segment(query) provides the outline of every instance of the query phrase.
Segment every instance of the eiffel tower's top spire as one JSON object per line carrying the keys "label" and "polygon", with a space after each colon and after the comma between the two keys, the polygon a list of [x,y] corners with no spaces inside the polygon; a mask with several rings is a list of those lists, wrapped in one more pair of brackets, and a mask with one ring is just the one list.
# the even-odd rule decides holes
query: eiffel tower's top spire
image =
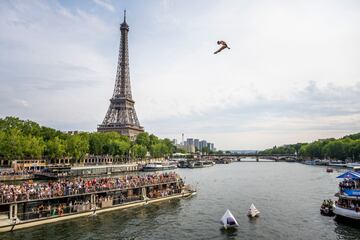
{"label": "eiffel tower's top spire", "polygon": [[121,25],[120,30],[124,29],[129,30],[129,27],[126,21],[126,10],[124,10],[124,19],[122,24]]}

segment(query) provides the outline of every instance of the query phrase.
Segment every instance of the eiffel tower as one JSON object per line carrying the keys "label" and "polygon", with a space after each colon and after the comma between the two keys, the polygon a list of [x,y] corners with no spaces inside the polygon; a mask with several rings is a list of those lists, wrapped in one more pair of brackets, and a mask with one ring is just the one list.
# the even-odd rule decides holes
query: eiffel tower
{"label": "eiffel tower", "polygon": [[97,128],[98,132],[105,132],[116,131],[123,135],[128,136],[132,139],[134,139],[138,133],[144,132],[144,128],[140,124],[138,120],[134,106],[135,101],[132,98],[130,79],[129,63],[128,40],[129,27],[126,21],[126,11],[124,11],[124,21],[120,26],[121,36],[116,78],[114,90],[112,98],[110,100],[110,105],[102,124],[99,124]]}

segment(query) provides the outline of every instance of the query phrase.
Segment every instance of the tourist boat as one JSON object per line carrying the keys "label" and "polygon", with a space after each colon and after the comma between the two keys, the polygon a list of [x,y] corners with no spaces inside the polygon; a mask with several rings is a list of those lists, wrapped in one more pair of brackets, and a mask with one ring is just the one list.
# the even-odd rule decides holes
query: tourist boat
{"label": "tourist boat", "polygon": [[337,218],[344,218],[352,220],[360,220],[360,173],[351,171],[344,173],[337,177],[345,180],[339,183],[339,191],[336,195],[338,198],[333,207],[333,211]]}
{"label": "tourist boat", "polygon": [[257,209],[256,208],[254,204],[252,203],[247,213],[248,216],[251,217],[258,217],[260,215],[260,211]]}
{"label": "tourist boat", "polygon": [[330,161],[328,165],[330,166],[337,167],[346,167],[346,163],[343,162],[345,161],[337,160],[332,160],[334,161]]}
{"label": "tourist boat", "polygon": [[315,160],[306,160],[305,163],[307,165],[316,165],[317,161]]}
{"label": "tourist boat", "polygon": [[192,161],[190,162],[189,163],[189,168],[201,168],[214,166],[216,164],[212,161]]}
{"label": "tourist boat", "polygon": [[354,162],[352,163],[348,163],[347,162],[346,167],[352,169],[355,167],[359,167],[360,165],[360,163],[358,162]]}
{"label": "tourist boat", "polygon": [[239,225],[232,213],[231,213],[229,209],[227,209],[227,210],[221,219],[221,224],[223,225],[224,229],[233,228],[235,228],[239,226]]}
{"label": "tourist boat", "polygon": [[177,168],[177,167],[176,163],[162,162],[157,162],[155,163],[149,163],[145,165],[142,169],[142,171],[160,171],[169,170]]}
{"label": "tourist boat", "polygon": [[[185,185],[182,179],[176,173],[167,173],[165,174],[134,176],[128,176],[120,178],[97,178],[84,180],[84,184],[82,188],[68,187],[53,192],[46,188],[50,183],[43,183],[41,193],[37,192],[41,183],[30,185],[26,183],[27,188],[31,187],[29,192],[16,195],[12,195],[13,191],[8,191],[6,196],[4,191],[0,191],[0,232],[6,232],[59,221],[80,217],[93,215],[99,213],[122,209],[175,199],[189,197],[196,194],[196,190],[193,190],[189,185]],[[53,182],[54,186],[63,186],[59,179],[58,182]],[[21,186],[11,186],[19,190]],[[76,178],[72,181],[76,182],[80,178]]]}
{"label": "tourist boat", "polygon": [[307,165],[328,165],[329,161],[327,160],[314,159],[312,160],[306,160],[304,163]]}

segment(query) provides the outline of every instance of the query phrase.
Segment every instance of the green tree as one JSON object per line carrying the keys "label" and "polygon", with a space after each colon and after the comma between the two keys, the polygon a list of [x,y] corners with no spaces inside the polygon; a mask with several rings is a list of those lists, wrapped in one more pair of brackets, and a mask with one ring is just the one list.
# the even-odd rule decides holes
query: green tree
{"label": "green tree", "polygon": [[323,158],[322,147],[323,146],[322,142],[318,141],[315,141],[315,142],[308,144],[306,148],[305,155],[312,158]]}
{"label": "green tree", "polygon": [[66,152],[67,156],[69,156],[76,162],[84,158],[84,157],[89,150],[89,145],[88,138],[84,135],[79,135],[81,134],[77,135],[69,135],[67,139],[66,140]]}
{"label": "green tree", "polygon": [[157,143],[151,146],[151,148],[150,153],[152,157],[156,158],[163,157],[167,154],[169,153],[169,151],[167,147],[164,143],[158,142],[160,143]]}
{"label": "green tree", "polygon": [[45,156],[46,156],[53,160],[53,159],[57,159],[65,156],[65,142],[64,140],[59,138],[60,137],[56,137],[46,142],[45,152]]}
{"label": "green tree", "polygon": [[151,144],[150,136],[149,135],[147,132],[143,132],[143,133],[138,134],[136,138],[135,143],[146,147],[149,151],[150,150]]}
{"label": "green tree", "polygon": [[23,135],[21,139],[22,145],[22,149],[23,155],[25,158],[36,159],[41,159],[44,153],[45,145],[45,144],[42,138],[40,137],[39,137],[28,135],[24,136]]}
{"label": "green tree", "polygon": [[147,150],[146,146],[137,144],[134,144],[131,148],[131,157],[136,159],[141,159],[145,158],[146,154],[147,154]]}
{"label": "green tree", "polygon": [[153,145],[157,144],[158,142],[159,144],[159,138],[156,136],[152,134],[151,133],[149,137],[150,141],[150,146]]}
{"label": "green tree", "polygon": [[19,129],[13,128],[14,129],[9,129],[4,133],[2,135],[3,140],[1,141],[0,146],[1,155],[6,159],[9,160],[19,159],[23,159],[24,154],[23,152],[22,137],[21,133]]}
{"label": "green tree", "polygon": [[324,150],[325,154],[331,158],[343,160],[347,159],[346,158],[345,145],[342,141],[336,140],[330,142],[324,146]]}

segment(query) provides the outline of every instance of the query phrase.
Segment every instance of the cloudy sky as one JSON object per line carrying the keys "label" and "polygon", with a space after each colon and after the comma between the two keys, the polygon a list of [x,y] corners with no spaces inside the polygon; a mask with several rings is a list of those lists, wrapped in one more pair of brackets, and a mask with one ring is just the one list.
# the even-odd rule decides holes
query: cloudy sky
{"label": "cloudy sky", "polygon": [[[30,1],[1,0],[0,8],[0,117],[11,115],[36,121],[44,125],[63,130],[78,130],[95,131],[97,124],[101,123],[108,107],[114,84],[119,44],[119,25],[122,21],[123,9],[127,8],[127,17],[130,27],[129,42],[132,91],[139,120],[146,130],[159,136],[180,139],[183,132],[186,137],[203,138],[214,142],[219,149],[261,149],[277,145],[315,140],[319,138],[336,137],[360,131],[360,0],[302,0],[297,1],[275,0],[235,0],[231,1],[201,0],[161,0],[157,1],[137,0],[120,1],[102,0]],[[221,39],[227,41],[231,49],[214,56],[216,41]]]}

